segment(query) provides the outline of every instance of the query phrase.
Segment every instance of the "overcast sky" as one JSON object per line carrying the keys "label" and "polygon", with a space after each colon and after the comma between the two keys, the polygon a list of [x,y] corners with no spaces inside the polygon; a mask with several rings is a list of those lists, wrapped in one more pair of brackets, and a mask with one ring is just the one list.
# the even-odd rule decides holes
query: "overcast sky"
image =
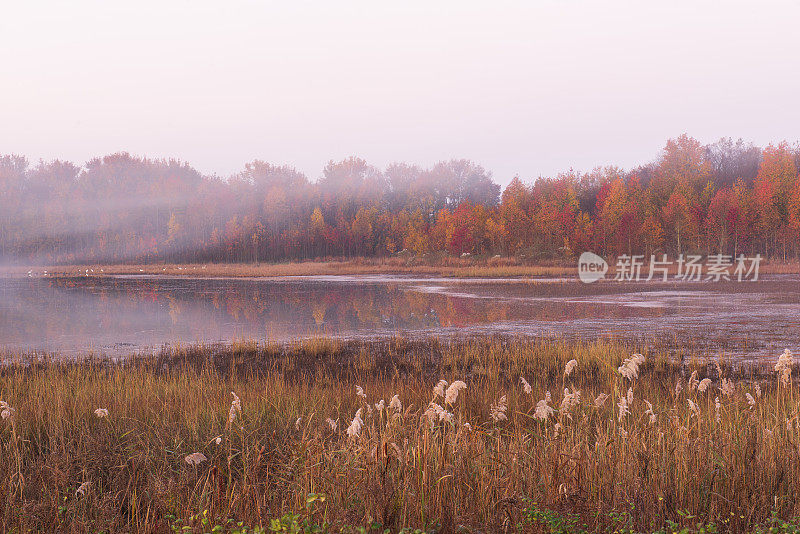
{"label": "overcast sky", "polygon": [[203,172],[227,176],[254,158],[290,164],[316,179],[326,161],[356,154],[381,167],[395,160],[428,165],[443,158],[466,157],[483,164],[503,184],[517,173],[527,180],[572,168],[582,170],[613,163],[627,168],[654,159],[667,139],[686,132],[706,143],[723,136],[742,137],[760,144],[800,138],[800,2],[645,1],[417,2],[180,1],[142,0],[127,2],[74,0],[3,2],[0,18],[0,153],[21,153],[34,160],[60,158],[82,163],[91,157],[119,151],[185,160]]}

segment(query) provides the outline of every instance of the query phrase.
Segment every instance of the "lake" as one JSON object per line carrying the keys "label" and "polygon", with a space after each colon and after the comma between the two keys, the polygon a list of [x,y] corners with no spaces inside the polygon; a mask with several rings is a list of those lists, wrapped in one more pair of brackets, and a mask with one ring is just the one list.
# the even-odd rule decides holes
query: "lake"
{"label": "lake", "polygon": [[660,343],[690,345],[708,355],[723,352],[747,360],[800,348],[800,277],[793,275],[765,277],[757,282],[600,282],[588,286],[575,280],[459,279],[400,276],[328,276],[252,279],[222,279],[137,276],[62,278],[32,277],[0,278],[0,349],[7,351],[43,351],[74,355],[90,351],[112,355],[155,350],[169,344],[212,343],[240,340],[281,341],[321,335],[351,338],[374,338],[400,334],[409,337],[484,334],[538,335],[589,338],[606,337],[643,339]]}

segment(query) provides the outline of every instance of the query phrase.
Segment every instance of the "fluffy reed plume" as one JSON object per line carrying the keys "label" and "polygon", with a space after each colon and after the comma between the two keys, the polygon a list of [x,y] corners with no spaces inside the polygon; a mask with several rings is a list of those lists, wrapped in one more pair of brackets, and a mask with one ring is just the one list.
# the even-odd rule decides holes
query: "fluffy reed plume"
{"label": "fluffy reed plume", "polygon": [[353,437],[358,437],[360,434],[364,423],[361,417],[362,410],[360,407],[356,412],[354,417],[350,425],[348,426],[347,431],[348,436]]}
{"label": "fluffy reed plume", "polygon": [[435,402],[431,402],[427,409],[422,415],[427,418],[432,425],[436,420],[446,422],[452,422],[454,415]]}
{"label": "fluffy reed plume", "polygon": [[338,424],[336,421],[330,418],[326,418],[325,422],[329,425],[330,429],[334,432],[336,431]]}
{"label": "fluffy reed plume", "polygon": [[751,409],[755,407],[756,403],[756,401],[754,397],[748,392],[747,394],[746,392],[746,398]]}
{"label": "fluffy reed plume", "polygon": [[534,418],[541,420],[546,420],[554,413],[554,409],[549,406],[549,395],[546,395],[545,398],[537,402],[534,414]]}
{"label": "fluffy reed plume", "polygon": [[230,406],[227,424],[229,425],[233,423],[237,416],[241,414],[241,403],[240,399],[235,392],[231,392],[233,399]]}
{"label": "fluffy reed plume", "polygon": [[362,387],[358,385],[355,386],[357,396],[363,398],[365,402],[367,398],[367,397]]}
{"label": "fluffy reed plume", "polygon": [[220,445],[222,441],[222,436],[218,436],[212,440],[216,443],[214,444]]}
{"label": "fluffy reed plume", "polygon": [[627,401],[627,402],[629,406],[633,404],[634,397],[633,393],[633,389],[629,386],[626,397]]}
{"label": "fluffy reed plume", "polygon": [[298,417],[295,422],[295,426],[296,430],[300,430],[301,423],[302,421],[302,417]]}
{"label": "fluffy reed plume", "polygon": [[756,398],[761,398],[762,394],[761,388],[759,384],[757,382],[754,387],[754,389],[756,393]]}
{"label": "fluffy reed plume", "polygon": [[721,421],[721,404],[719,400],[719,397],[715,397],[714,401],[715,407],[715,421],[718,425]]}
{"label": "fluffy reed plume", "polygon": [[490,417],[492,421],[496,423],[502,421],[507,420],[506,412],[507,410],[507,398],[504,394],[497,402],[492,404],[490,408]]}
{"label": "fluffy reed plume", "polygon": [[520,381],[522,385],[523,389],[523,391],[527,394],[531,394],[532,392],[532,388],[530,385],[523,376],[520,376]]}
{"label": "fluffy reed plume", "polygon": [[693,414],[699,418],[700,416],[700,410],[697,404],[691,399],[687,399],[688,405],[690,410]]}
{"label": "fluffy reed plume", "polygon": [[626,415],[630,413],[628,406],[627,397],[621,396],[619,401],[617,405],[618,409],[618,422],[622,422]]}
{"label": "fluffy reed plume", "polygon": [[780,382],[784,387],[789,385],[793,363],[793,355],[791,351],[786,348],[779,357],[774,369],[778,374]]}
{"label": "fluffy reed plume", "polygon": [[85,481],[76,489],[75,494],[76,497],[85,495],[88,491],[91,484],[91,482],[89,481]]}
{"label": "fluffy reed plume", "polygon": [[568,415],[572,408],[577,406],[580,404],[581,392],[573,387],[571,392],[565,388],[563,397],[560,406],[559,411],[564,414]]}
{"label": "fluffy reed plume", "polygon": [[12,407],[5,401],[0,400],[0,416],[4,420],[11,418],[13,419],[16,410]]}
{"label": "fluffy reed plume", "polygon": [[645,411],[645,415],[648,415],[650,419],[650,424],[654,424],[656,422],[657,418],[653,410],[653,406],[649,401],[645,400],[644,401],[647,406],[647,410]]}
{"label": "fluffy reed plume", "polygon": [[722,378],[721,385],[720,389],[724,396],[729,397],[727,396],[732,396],[735,392],[735,383],[727,378]]}
{"label": "fluffy reed plume", "polygon": [[694,370],[691,374],[689,379],[688,382],[688,388],[689,392],[691,392],[695,390],[698,386],[699,385],[698,376],[697,370]]}
{"label": "fluffy reed plume", "polygon": [[445,397],[445,389],[448,385],[447,381],[441,379],[433,389],[434,399],[440,397]]}
{"label": "fluffy reed plume", "polygon": [[467,388],[466,384],[462,381],[456,380],[448,387],[445,393],[445,404],[450,405],[455,403],[461,390]]}
{"label": "fluffy reed plume", "polygon": [[603,406],[608,398],[609,398],[609,395],[605,393],[600,393],[594,400],[594,405],[597,409]]}
{"label": "fluffy reed plume", "polygon": [[569,360],[565,366],[564,373],[565,376],[569,376],[573,371],[577,365],[577,361],[574,359],[570,360],[570,362]]}
{"label": "fluffy reed plume", "polygon": [[618,372],[624,377],[630,380],[638,378],[639,374],[639,367],[644,363],[645,359],[643,355],[639,354],[635,354],[628,358],[624,359],[622,365],[618,368]]}
{"label": "fluffy reed plume", "polygon": [[698,391],[701,393],[705,393],[710,385],[711,385],[711,379],[709,378],[704,378],[699,382],[698,387]]}
{"label": "fluffy reed plume", "polygon": [[681,380],[682,379],[678,378],[674,390],[675,397],[678,397],[683,389],[683,385]]}
{"label": "fluffy reed plume", "polygon": [[377,403],[375,405],[375,410],[379,412],[380,413],[382,413],[385,408],[385,403],[383,399],[382,399]]}
{"label": "fluffy reed plume", "polygon": [[97,409],[93,411],[97,418],[105,418],[109,416],[109,411],[105,408],[97,408]]}
{"label": "fluffy reed plume", "polygon": [[207,461],[207,457],[203,454],[199,452],[195,452],[190,454],[185,457],[185,461],[187,464],[196,466],[203,462]]}
{"label": "fluffy reed plume", "polygon": [[391,399],[389,404],[389,408],[396,411],[397,412],[401,412],[402,410],[402,404],[397,394],[395,394]]}

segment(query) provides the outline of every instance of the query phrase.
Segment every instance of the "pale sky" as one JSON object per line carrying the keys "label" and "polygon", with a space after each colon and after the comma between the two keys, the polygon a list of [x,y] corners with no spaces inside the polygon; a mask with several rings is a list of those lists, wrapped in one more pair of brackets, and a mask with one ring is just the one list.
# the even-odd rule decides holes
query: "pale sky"
{"label": "pale sky", "polygon": [[201,171],[227,176],[255,158],[294,166],[315,180],[328,160],[357,155],[380,167],[397,160],[429,165],[444,158],[467,157],[485,166],[504,185],[516,174],[527,180],[573,168],[582,171],[612,163],[628,168],[654,159],[667,139],[685,132],[707,143],[726,135],[759,143],[800,138],[800,2],[645,1],[586,1],[574,0],[518,2],[423,1],[365,2],[167,1],[4,1],[0,14],[0,153],[22,153],[33,160],[59,158],[82,163],[91,157],[119,151],[185,160]]}

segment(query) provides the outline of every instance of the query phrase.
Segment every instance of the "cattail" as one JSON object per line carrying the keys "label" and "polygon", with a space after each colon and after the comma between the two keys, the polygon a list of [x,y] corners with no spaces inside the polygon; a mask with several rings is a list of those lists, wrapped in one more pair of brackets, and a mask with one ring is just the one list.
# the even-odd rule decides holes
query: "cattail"
{"label": "cattail", "polygon": [[361,397],[366,401],[367,396],[366,395],[362,387],[357,385],[355,387],[357,396]]}
{"label": "cattail", "polygon": [[781,385],[788,386],[792,370],[793,362],[793,356],[791,350],[785,349],[783,353],[779,357],[774,369],[778,374]]}
{"label": "cattail", "polygon": [[99,418],[104,418],[108,417],[109,413],[108,409],[102,408],[96,408],[98,409],[94,410],[94,414]]}
{"label": "cattail", "polygon": [[395,394],[391,399],[390,401],[389,408],[394,410],[398,412],[402,411],[402,404],[397,394]]}
{"label": "cattail", "polygon": [[330,418],[326,418],[325,422],[327,423],[333,432],[337,431],[336,430],[338,425],[336,421]]}
{"label": "cattail", "polygon": [[735,392],[735,383],[730,380],[726,378],[722,378],[722,383],[720,388],[724,396],[732,396]]}
{"label": "cattail", "polygon": [[696,403],[694,403],[692,399],[687,399],[688,404],[690,409],[699,419],[700,415],[700,410]]}
{"label": "cattail", "polygon": [[573,371],[577,365],[577,361],[575,359],[571,359],[573,360],[568,361],[566,365],[564,370],[564,374],[565,376],[569,376]]}
{"label": "cattail", "polygon": [[445,397],[445,389],[448,383],[444,380],[440,380],[434,388],[433,391],[434,395],[434,399],[440,397]]}
{"label": "cattail", "polygon": [[491,405],[490,410],[490,416],[492,420],[496,423],[502,421],[507,420],[506,412],[507,408],[507,399],[505,394],[497,402]]}
{"label": "cattail", "polygon": [[698,387],[698,391],[701,393],[705,393],[711,383],[711,379],[707,378],[704,378],[699,382]]}
{"label": "cattail", "polygon": [[195,452],[190,454],[185,457],[185,461],[187,464],[196,466],[203,462],[207,460],[206,456],[199,452]]}
{"label": "cattail", "polygon": [[466,388],[466,384],[462,381],[456,380],[448,387],[445,393],[445,404],[451,405],[455,403],[459,395],[459,391]]}
{"label": "cattail", "polygon": [[599,408],[603,406],[606,401],[609,397],[609,395],[604,393],[600,393],[594,400],[594,404],[596,408]]}
{"label": "cattail", "polygon": [[356,437],[360,435],[363,424],[363,421],[361,417],[361,408],[359,408],[356,413],[354,418],[351,423],[347,429],[347,434],[351,437]]}
{"label": "cattail", "polygon": [[618,421],[621,422],[623,421],[624,417],[630,413],[628,407],[628,405],[626,397],[620,397],[620,400],[617,405],[618,409]]}
{"label": "cattail", "polygon": [[524,392],[527,394],[531,394],[532,390],[532,388],[528,382],[527,382],[523,376],[520,376],[520,381],[523,387]]}
{"label": "cattail", "polygon": [[749,406],[751,409],[755,407],[756,402],[754,397],[748,392],[747,394],[746,392],[746,396]]}
{"label": "cattail", "polygon": [[0,416],[4,420],[11,418],[13,419],[15,413],[15,409],[8,404],[7,402],[0,400]]}
{"label": "cattail", "polygon": [[721,421],[721,415],[720,411],[721,407],[721,404],[719,400],[719,397],[715,397],[714,404],[715,402],[715,420],[718,425]]}
{"label": "cattail", "polygon": [[650,419],[650,423],[653,424],[656,422],[657,418],[653,410],[653,406],[652,405],[649,401],[645,400],[644,401],[648,408],[645,412],[645,415],[649,415]]}
{"label": "cattail", "polygon": [[91,483],[90,481],[85,481],[76,489],[75,494],[76,497],[85,495],[87,493]]}

